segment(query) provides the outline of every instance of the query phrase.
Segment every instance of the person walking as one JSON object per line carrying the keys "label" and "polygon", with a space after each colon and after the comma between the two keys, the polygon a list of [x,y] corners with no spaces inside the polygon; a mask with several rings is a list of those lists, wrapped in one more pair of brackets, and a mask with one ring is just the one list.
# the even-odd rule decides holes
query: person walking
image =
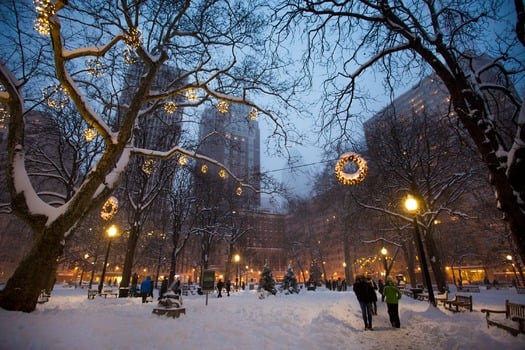
{"label": "person walking", "polygon": [[388,313],[391,325],[396,328],[400,328],[400,322],[398,305],[402,295],[400,291],[397,286],[393,283],[392,279],[389,275],[383,290],[387,306]]}
{"label": "person walking", "polygon": [[151,283],[151,277],[149,276],[147,276],[143,281],[140,286],[141,295],[142,299],[142,303],[146,303],[146,300],[150,293]]}
{"label": "person walking", "polygon": [[224,284],[222,280],[220,278],[219,281],[217,283],[218,296],[216,297],[221,298],[222,296],[222,290],[224,286]]}
{"label": "person walking", "polygon": [[375,292],[372,286],[362,274],[356,277],[356,281],[353,286],[354,293],[355,293],[360,305],[362,313],[363,320],[365,324],[365,330],[373,330],[372,325],[372,313],[373,303]]}
{"label": "person walking", "polygon": [[373,315],[377,315],[377,296],[376,292],[378,289],[377,285],[370,275],[369,276],[368,273],[366,278],[368,283],[370,283],[373,289],[374,289],[372,305],[372,311]]}
{"label": "person walking", "polygon": [[383,295],[384,288],[384,284],[382,279],[379,279],[378,282],[378,290],[381,296],[381,301],[384,302],[385,298],[384,293]]}
{"label": "person walking", "polygon": [[227,280],[226,284],[226,288],[227,296],[230,296],[231,285],[231,281],[229,280]]}
{"label": "person walking", "polygon": [[161,286],[159,293],[159,299],[161,299],[168,290],[168,278],[166,277],[164,277],[162,281]]}

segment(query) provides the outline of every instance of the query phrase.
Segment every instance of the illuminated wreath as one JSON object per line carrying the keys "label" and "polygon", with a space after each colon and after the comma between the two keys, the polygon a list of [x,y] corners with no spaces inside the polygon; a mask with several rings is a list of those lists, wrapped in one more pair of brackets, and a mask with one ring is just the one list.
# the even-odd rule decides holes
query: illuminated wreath
{"label": "illuminated wreath", "polygon": [[[368,169],[366,161],[357,154],[352,152],[348,152],[341,155],[335,167],[335,171],[336,177],[342,184],[347,185],[355,185],[363,181],[366,176]],[[357,168],[357,172],[349,174],[344,172],[344,167],[348,162],[352,162],[356,164]]]}
{"label": "illuminated wreath", "polygon": [[112,196],[105,202],[100,213],[101,218],[106,221],[110,220],[111,219],[116,215],[118,208],[118,200],[114,197]]}

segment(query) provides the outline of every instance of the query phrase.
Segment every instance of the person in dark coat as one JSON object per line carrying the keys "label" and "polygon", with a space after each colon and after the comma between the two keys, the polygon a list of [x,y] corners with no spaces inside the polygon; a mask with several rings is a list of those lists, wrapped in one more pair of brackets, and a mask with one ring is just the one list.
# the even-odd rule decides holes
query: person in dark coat
{"label": "person in dark coat", "polygon": [[216,297],[221,298],[222,296],[222,289],[224,288],[224,284],[220,278],[219,281],[217,283],[218,296]]}
{"label": "person in dark coat", "polygon": [[370,275],[367,275],[366,280],[367,278],[367,282],[371,284],[374,290],[373,299],[373,304],[372,302],[373,307],[372,310],[373,315],[377,315],[377,295],[374,291],[378,290],[377,284],[375,282],[371,277]]}
{"label": "person in dark coat", "polygon": [[384,286],[384,284],[382,280],[380,278],[378,281],[378,290],[381,295],[381,301],[384,302],[385,297],[383,292]]}
{"label": "person in dark coat", "polygon": [[168,290],[168,278],[166,277],[164,277],[163,281],[162,279],[161,287],[159,293],[159,299],[163,297],[163,296]]}
{"label": "person in dark coat", "polygon": [[375,291],[372,286],[362,274],[356,278],[356,281],[353,286],[354,293],[355,293],[360,305],[362,313],[363,320],[365,324],[365,330],[372,330],[372,319],[373,305],[374,297],[377,298]]}
{"label": "person in dark coat", "polygon": [[150,292],[151,286],[151,277],[149,276],[147,276],[142,283],[141,282],[140,288],[142,299],[142,303],[146,303],[146,300]]}
{"label": "person in dark coat", "polygon": [[226,288],[227,296],[230,296],[231,285],[231,281],[229,280],[227,280],[226,284]]}
{"label": "person in dark coat", "polygon": [[133,273],[131,280],[131,293],[130,293],[132,297],[134,297],[136,293],[137,289],[138,281],[138,277],[137,273]]}

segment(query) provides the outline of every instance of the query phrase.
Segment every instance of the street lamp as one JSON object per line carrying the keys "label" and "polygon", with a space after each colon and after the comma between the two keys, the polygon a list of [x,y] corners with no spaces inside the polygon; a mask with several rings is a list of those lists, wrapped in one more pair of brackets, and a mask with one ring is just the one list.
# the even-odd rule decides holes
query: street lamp
{"label": "street lamp", "polygon": [[117,232],[117,228],[114,224],[107,229],[108,240],[108,244],[105,257],[103,268],[100,281],[98,288],[98,293],[100,294],[102,293],[103,285],[105,277],[107,263],[113,237],[116,236]]}
{"label": "street lamp", "polygon": [[382,247],[381,251],[383,263],[384,268],[385,272],[385,279],[387,276],[388,267],[387,264],[387,254],[388,252],[386,248],[384,247]]}
{"label": "street lamp", "polygon": [[512,262],[513,258],[510,254],[506,256],[507,261],[508,261],[511,266],[515,277],[516,285],[519,285],[519,281],[517,273],[515,267],[514,263]]}
{"label": "street lamp", "polygon": [[239,274],[239,264],[240,258],[239,254],[236,254],[234,257],[234,261],[236,262],[237,268],[236,274],[236,278],[235,282],[236,290],[238,290]]}
{"label": "street lamp", "polygon": [[427,264],[426,257],[417,221],[417,212],[419,208],[419,204],[416,198],[410,195],[408,195],[405,200],[405,207],[409,213],[413,214],[414,238],[417,244],[418,252],[420,259],[421,267],[422,267],[425,280],[429,296],[429,301],[432,305],[436,306],[431,280]]}

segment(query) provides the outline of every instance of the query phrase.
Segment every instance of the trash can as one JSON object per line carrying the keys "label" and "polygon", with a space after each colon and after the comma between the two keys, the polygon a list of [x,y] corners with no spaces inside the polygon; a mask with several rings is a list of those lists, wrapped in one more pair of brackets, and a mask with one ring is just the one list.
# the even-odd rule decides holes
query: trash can
{"label": "trash can", "polygon": [[119,293],[118,297],[121,298],[127,298],[129,295],[129,287],[120,287],[119,289]]}

